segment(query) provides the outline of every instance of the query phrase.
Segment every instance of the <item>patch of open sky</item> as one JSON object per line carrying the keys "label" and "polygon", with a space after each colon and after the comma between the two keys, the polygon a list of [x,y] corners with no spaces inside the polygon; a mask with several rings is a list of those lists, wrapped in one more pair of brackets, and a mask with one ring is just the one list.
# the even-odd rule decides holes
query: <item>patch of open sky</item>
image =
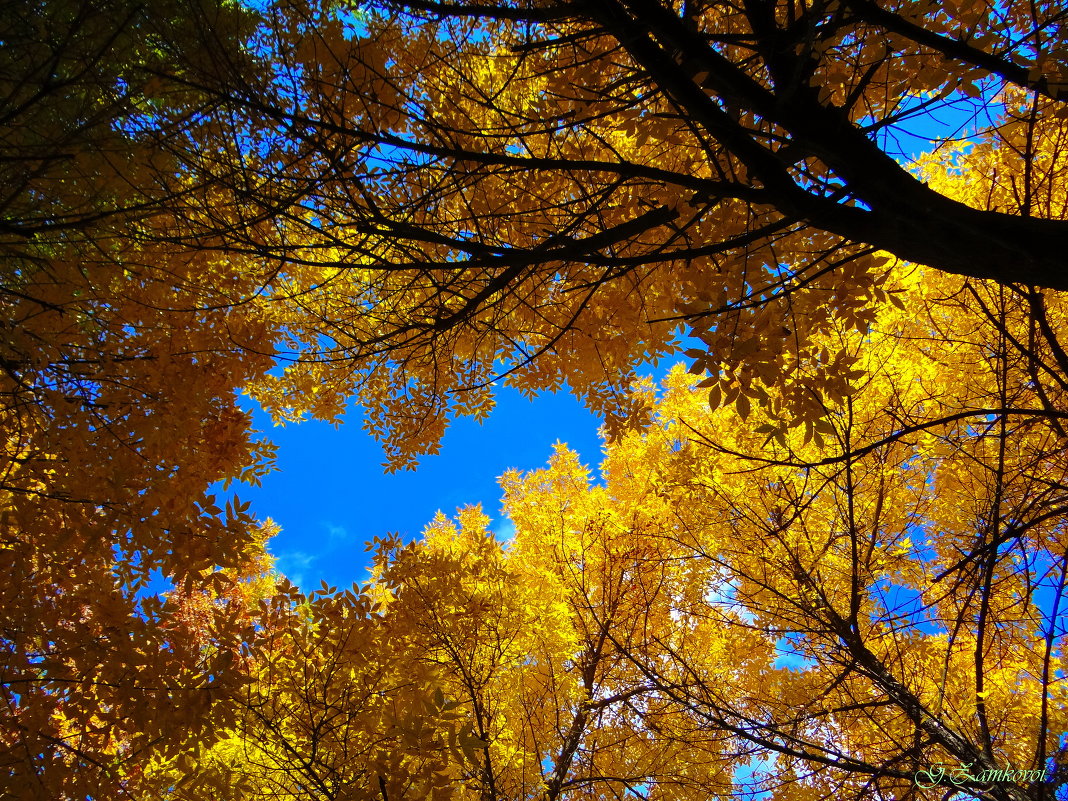
{"label": "patch of open sky", "polygon": [[372,12],[358,8],[354,5],[347,8],[340,8],[335,13],[337,19],[341,22],[345,38],[349,40],[364,36],[368,33],[368,23]]}
{"label": "patch of open sky", "polygon": [[772,792],[768,790],[759,790],[760,783],[768,776],[774,773],[778,758],[776,754],[768,751],[760,751],[749,757],[749,764],[737,766],[734,770],[732,778],[734,786],[730,797],[754,801],[765,801],[772,797]]}
{"label": "patch of open sky", "polygon": [[147,580],[144,585],[136,589],[134,595],[139,602],[151,597],[163,595],[174,590],[174,585],[172,581],[164,575],[162,571],[157,568],[153,568],[148,573]]}
{"label": "patch of open sky", "polygon": [[634,784],[626,784],[626,788],[627,794],[623,796],[623,799],[637,799],[640,801],[647,801],[654,786],[651,782],[641,782]]}
{"label": "patch of open sky", "polygon": [[[882,126],[872,134],[883,150],[905,166],[911,166],[923,155],[932,151],[934,145],[957,145],[973,142],[981,132],[994,126],[1005,111],[1005,105],[994,98],[994,87],[989,81],[979,86],[980,98],[973,97],[959,90],[955,90],[942,99],[917,96],[903,98],[896,111],[887,117],[892,120],[891,124]],[[857,122],[862,126],[877,124],[875,119],[862,119]]]}
{"label": "patch of open sky", "polygon": [[776,657],[772,664],[772,668],[785,669],[800,672],[816,667],[816,662],[805,655],[804,650],[794,638],[788,636],[777,639],[775,643]]}
{"label": "patch of open sky", "polygon": [[[1068,598],[1063,597],[1063,592],[1060,586],[1062,563],[1060,558],[1053,558],[1047,551],[1025,550],[1014,544],[1011,554],[1003,555],[1003,559],[1011,562],[1017,570],[1026,571],[1036,577],[1031,588],[1030,604],[1041,614],[1042,620],[1040,628],[1030,633],[1037,638],[1045,639],[1052,634],[1055,643],[1063,643],[1062,638],[1068,634]],[[1063,645],[1055,646],[1055,653],[1063,648]]]}
{"label": "patch of open sky", "polygon": [[[416,163],[429,163],[429,154],[415,154],[393,145],[383,144],[377,144],[363,151],[363,163],[370,169],[380,169],[387,172],[398,166]],[[408,160],[408,154],[421,156],[424,160],[419,162]]]}
{"label": "patch of open sky", "polygon": [[[310,588],[322,582],[342,587],[366,580],[370,560],[363,545],[374,537],[396,532],[407,540],[416,539],[438,511],[450,516],[463,506],[478,504],[491,517],[490,530],[503,542],[514,536],[514,524],[500,513],[501,492],[496,479],[508,469],[533,470],[545,467],[557,441],[567,444],[596,477],[604,444],[598,433],[604,419],[592,413],[566,388],[527,399],[515,388],[504,386],[495,389],[497,406],[483,424],[468,416],[454,420],[446,431],[439,453],[421,457],[418,470],[385,474],[381,446],[359,425],[364,411],[351,402],[340,427],[314,420],[278,427],[251,400],[243,399],[256,427],[278,446],[278,471],[263,478],[261,487],[241,486],[239,495],[261,519],[271,517],[282,529],[268,546],[280,570],[299,586]],[[646,366],[639,373],[661,383],[676,360],[670,358]]]}
{"label": "patch of open sky", "polygon": [[948,629],[936,618],[936,610],[928,606],[923,599],[920,591],[914,587],[884,579],[872,587],[872,596],[877,605],[872,614],[872,619],[887,621],[892,628],[899,629],[906,628],[926,635],[935,636],[946,634]]}
{"label": "patch of open sky", "polygon": [[510,468],[529,470],[544,467],[556,441],[565,441],[593,469],[601,460],[601,441],[596,432],[603,421],[585,409],[573,395],[563,392],[527,400],[515,389],[504,387],[497,390],[498,406],[482,425],[472,418],[459,418],[446,430],[440,453],[423,457],[418,470],[384,474],[382,448],[360,425],[362,410],[350,403],[341,427],[313,420],[278,428],[250,401],[244,400],[256,426],[277,444],[279,470],[264,478],[260,487],[241,487],[239,494],[261,518],[271,517],[282,529],[269,545],[280,570],[298,585],[310,588],[322,582],[342,587],[366,580],[370,561],[363,544],[374,537],[396,532],[408,540],[416,538],[439,510],[451,517],[458,508],[479,503],[492,519],[490,526],[498,538],[507,539],[515,530],[499,512],[501,493],[496,478]]}

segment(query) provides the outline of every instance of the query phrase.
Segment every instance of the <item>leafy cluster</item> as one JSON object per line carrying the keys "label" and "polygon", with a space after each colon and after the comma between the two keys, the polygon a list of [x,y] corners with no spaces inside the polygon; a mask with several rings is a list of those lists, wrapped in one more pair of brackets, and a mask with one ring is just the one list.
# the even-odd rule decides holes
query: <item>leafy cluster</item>
{"label": "leafy cluster", "polygon": [[[1068,786],[1064,629],[1068,566],[1068,360],[1064,257],[1068,249],[1068,11],[1054,2],[525,0],[494,5],[392,0],[363,9],[304,0],[271,3],[26,1],[6,5],[0,21],[0,797],[20,799],[591,799],[702,799],[764,792],[777,799],[940,797],[1054,799]],[[568,387],[606,417],[607,445],[599,483],[562,447],[544,470],[501,478],[514,538],[496,541],[479,509],[433,520],[418,543],[379,540],[368,586],[303,594],[274,575],[264,546],[273,530],[225,488],[271,469],[272,446],[256,440],[236,396],[246,390],[279,419],[336,419],[355,397],[394,470],[435,451],[452,416],[491,414],[495,380],[531,393]],[[656,389],[638,370],[682,350],[689,363]]]}

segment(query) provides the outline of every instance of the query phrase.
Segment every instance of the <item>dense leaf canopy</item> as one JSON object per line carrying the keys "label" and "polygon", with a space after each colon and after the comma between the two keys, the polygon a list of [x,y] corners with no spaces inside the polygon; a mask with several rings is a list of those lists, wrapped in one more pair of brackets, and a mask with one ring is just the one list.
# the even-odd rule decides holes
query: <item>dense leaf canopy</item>
{"label": "dense leaf canopy", "polygon": [[[1064,169],[1065,12],[1059,3],[944,4],[902,3],[691,3],[673,9],[652,3],[387,4],[348,18],[297,3],[278,11],[261,42],[274,82],[233,79],[220,91],[240,122],[232,135],[278,156],[249,163],[232,188],[236,200],[257,196],[264,211],[299,197],[267,226],[240,229],[211,216],[203,228],[225,226],[229,247],[283,265],[280,291],[291,298],[293,349],[311,363],[257,389],[267,406],[287,415],[309,408],[309,387],[331,388],[310,404],[318,414],[338,412],[337,398],[356,393],[370,410],[370,424],[397,464],[434,447],[450,412],[482,414],[491,403],[487,383],[498,374],[524,390],[558,389],[564,381],[612,423],[633,413],[624,396],[635,366],[670,352],[673,331],[685,323],[700,341],[695,355],[731,396],[755,386],[785,388],[774,414],[784,428],[819,416],[818,396],[840,399],[841,352],[824,361],[813,342],[838,321],[860,329],[886,295],[887,256],[958,274],[1046,288],[1065,288],[1062,257],[1068,237],[1058,185]],[[907,167],[908,156],[933,147],[947,163],[954,145],[965,140],[996,150],[1000,164],[985,196],[941,192]]]}
{"label": "dense leaf canopy", "polygon": [[[849,0],[669,4],[652,0],[550,0],[504,4],[279,2],[256,8],[210,0],[81,2],[12,2],[0,17],[0,422],[0,796],[31,799],[707,798],[764,789],[777,799],[938,797],[1054,798],[1066,793],[1064,597],[1068,581],[1068,349],[1063,345],[1068,234],[1068,11],[1060,3]],[[235,396],[245,389],[279,418],[336,418],[354,396],[395,470],[436,449],[451,416],[490,414],[498,378],[529,393],[568,387],[606,417],[609,442],[599,484],[562,448],[546,470],[502,479],[515,538],[497,543],[477,509],[431,522],[421,543],[378,542],[375,578],[367,587],[305,595],[273,576],[263,546],[273,529],[213,485],[258,478],[271,466],[271,445],[255,442]],[[690,366],[657,389],[637,378],[642,366],[684,350]]]}

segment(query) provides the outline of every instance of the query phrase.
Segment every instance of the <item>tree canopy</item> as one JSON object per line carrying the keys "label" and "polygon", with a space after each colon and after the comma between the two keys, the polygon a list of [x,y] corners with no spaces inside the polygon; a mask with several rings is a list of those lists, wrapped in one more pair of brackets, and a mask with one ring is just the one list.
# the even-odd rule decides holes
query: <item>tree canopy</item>
{"label": "tree canopy", "polygon": [[[1064,344],[1068,10],[1055,3],[850,0],[667,4],[653,0],[346,4],[287,1],[254,8],[210,0],[85,3],[15,2],[0,20],[0,305],[0,409],[4,445],[0,460],[0,795],[30,799],[705,798],[761,790],[783,799],[962,796],[999,799],[1063,797],[1067,776],[1063,666],[1068,359]],[[263,546],[272,530],[217,482],[258,481],[272,461],[235,399],[246,390],[279,418],[336,418],[354,396],[395,469],[436,450],[450,416],[491,414],[495,380],[531,393],[568,387],[606,417],[609,440],[600,484],[563,449],[544,471],[502,479],[515,538],[497,543],[477,509],[431,522],[421,542],[379,541],[375,577],[366,587],[304,595],[273,575]],[[640,367],[683,351],[690,364],[659,391],[638,379]]]}
{"label": "tree canopy", "polygon": [[[0,544],[0,796],[16,798],[118,798],[154,749],[182,748],[226,722],[210,700],[242,686],[237,653],[253,626],[230,583],[262,561],[263,534],[244,504],[216,500],[208,485],[224,479],[257,476],[270,452],[258,453],[234,393],[245,381],[269,368],[272,333],[255,308],[232,304],[261,286],[259,273],[204,250],[198,253],[168,242],[168,210],[182,194],[160,183],[161,176],[185,176],[159,143],[196,140],[209,99],[152,78],[149,67],[179,71],[212,51],[200,37],[205,25],[235,43],[248,34],[249,21],[237,8],[192,4],[50,2],[6,4],[0,22],[0,182],[2,195],[0,313]],[[176,593],[164,603],[155,588],[206,583],[235,601],[202,609],[214,621],[207,651],[185,623],[190,609]],[[187,192],[203,191],[206,179],[186,176]]]}
{"label": "tree canopy", "polygon": [[[1068,497],[1062,412],[1045,406],[1053,378],[1031,379],[1049,342],[1019,351],[1039,321],[1027,299],[999,287],[914,268],[900,277],[907,310],[884,304],[865,337],[842,326],[834,336],[867,371],[862,387],[808,436],[800,428],[771,443],[757,410],[744,422],[735,407],[710,408],[694,377],[676,368],[660,393],[648,382],[638,390],[652,410],[652,424],[608,444],[599,482],[561,445],[545,470],[503,476],[504,508],[516,530],[507,543],[495,539],[477,508],[433,520],[419,542],[380,541],[374,581],[357,594],[325,587],[282,618],[261,669],[231,735],[204,755],[204,787],[239,788],[243,798],[371,799],[437,797],[482,799],[587,798],[703,799],[769,793],[771,798],[1061,798],[1068,783],[1064,697],[1065,503]],[[1049,304],[1046,320],[1063,318],[1063,304]],[[956,332],[950,343],[933,335],[941,326]]]}
{"label": "tree canopy", "polygon": [[[834,397],[840,352],[824,364],[812,344],[835,317],[860,328],[886,295],[887,255],[970,277],[1061,289],[1065,226],[1055,190],[1063,169],[1064,10],[1058,3],[909,3],[648,3],[384,4],[347,18],[300,2],[278,11],[263,44],[275,76],[273,96],[261,81],[234,79],[216,92],[239,113],[233,138],[252,136],[258,153],[277,146],[280,156],[251,163],[231,191],[264,195],[263,209],[285,196],[300,198],[267,227],[228,229],[228,247],[281,264],[295,317],[293,350],[311,362],[257,388],[262,402],[286,415],[308,408],[309,386],[331,387],[312,404],[319,414],[335,412],[327,398],[357,394],[369,409],[371,426],[398,464],[434,447],[450,412],[482,414],[491,403],[486,385],[496,375],[525,390],[557,389],[565,382],[611,422],[630,416],[624,393],[637,365],[672,352],[672,335],[684,324],[699,341],[693,356],[734,395],[753,386],[788,388],[776,413],[784,428],[819,416],[813,393]],[[987,196],[959,196],[932,187],[905,164],[910,153],[931,148],[945,156],[961,140],[995,148],[1003,165]]]}

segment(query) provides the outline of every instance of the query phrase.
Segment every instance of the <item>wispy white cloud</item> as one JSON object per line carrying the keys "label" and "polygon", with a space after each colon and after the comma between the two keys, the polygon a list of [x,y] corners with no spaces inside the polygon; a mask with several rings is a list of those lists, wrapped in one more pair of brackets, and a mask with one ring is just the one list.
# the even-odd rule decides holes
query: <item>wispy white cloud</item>
{"label": "wispy white cloud", "polygon": [[507,543],[513,539],[516,533],[516,528],[514,523],[509,517],[505,516],[497,520],[491,527],[491,532],[496,540],[503,543]]}
{"label": "wispy white cloud", "polygon": [[752,624],[756,622],[756,617],[736,599],[736,589],[729,580],[725,579],[711,585],[706,593],[704,600],[708,605],[735,612],[744,623]]}
{"label": "wispy white cloud", "polygon": [[276,555],[276,565],[278,569],[290,582],[299,587],[304,583],[304,573],[316,559],[315,555],[300,551],[288,551]]}
{"label": "wispy white cloud", "polygon": [[331,540],[348,540],[350,537],[349,533],[346,527],[324,520],[322,524],[328,535]]}

